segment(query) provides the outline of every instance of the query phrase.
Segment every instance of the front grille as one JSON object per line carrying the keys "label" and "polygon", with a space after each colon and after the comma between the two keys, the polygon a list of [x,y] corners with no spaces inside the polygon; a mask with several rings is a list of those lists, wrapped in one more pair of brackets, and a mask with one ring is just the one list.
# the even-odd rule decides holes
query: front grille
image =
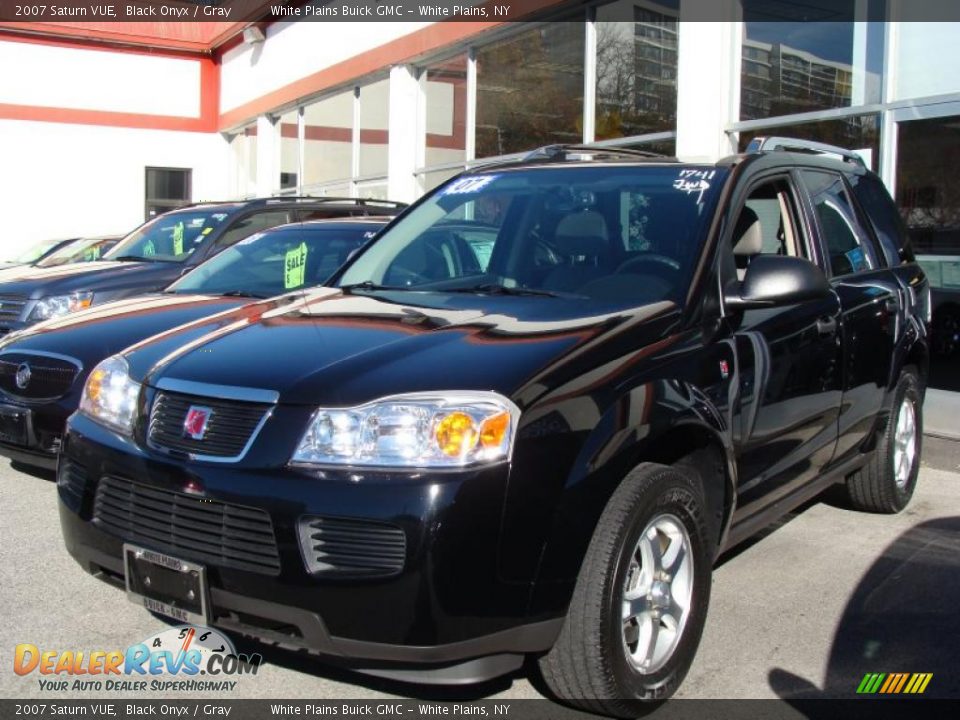
{"label": "front grille", "polygon": [[[27,353],[11,352],[0,355],[0,388],[6,394],[22,398],[39,400],[60,398],[69,391],[79,371],[79,366],[65,359]],[[29,369],[23,376],[28,378],[23,388],[17,384],[17,373],[23,366]]]}
{"label": "front grille", "polygon": [[65,504],[76,512],[80,510],[88,477],[86,467],[82,464],[63,458],[61,462],[58,471],[57,483],[60,491],[60,495]]}
{"label": "front grille", "polygon": [[278,575],[280,568],[279,556],[271,519],[267,513],[259,509],[235,505],[170,491],[106,475],[99,481],[94,504],[94,522],[105,531],[120,537],[125,541],[138,544],[185,559],[265,574]]}
{"label": "front grille", "polygon": [[14,321],[19,319],[27,300],[26,296],[20,295],[0,295],[0,321]]}
{"label": "front grille", "polygon": [[[151,445],[158,449],[219,458],[238,459],[272,406],[268,404],[221,400],[166,392],[160,392],[157,396],[152,409],[148,430],[148,437]],[[188,411],[193,405],[208,409],[210,413],[203,439],[194,439],[185,433],[184,425]]]}
{"label": "front grille", "polygon": [[362,576],[386,576],[398,574],[403,569],[406,553],[406,536],[402,529],[391,524],[364,520],[313,516],[300,519],[300,543],[309,572]]}

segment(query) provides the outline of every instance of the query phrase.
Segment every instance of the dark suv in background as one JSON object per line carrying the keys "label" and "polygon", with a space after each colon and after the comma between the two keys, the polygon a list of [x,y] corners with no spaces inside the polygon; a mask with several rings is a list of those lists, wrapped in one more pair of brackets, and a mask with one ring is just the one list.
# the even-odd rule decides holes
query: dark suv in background
{"label": "dark suv in background", "polygon": [[404,204],[385,201],[344,198],[278,197],[234,202],[197,204],[169,212],[147,222],[122,240],[97,262],[48,267],[29,268],[8,279],[0,275],[0,336],[47,319],[109,301],[162,289],[174,280],[229,246],[262,230],[279,225],[316,219],[355,216],[394,216],[404,208]]}
{"label": "dark suv in background", "polygon": [[774,138],[714,164],[688,164],[635,151],[586,147],[547,147],[521,160],[475,169],[436,188],[354,257],[327,287],[288,301],[268,300],[163,334],[107,359],[91,372],[65,438],[58,473],[61,521],[67,548],[83,567],[154,611],[328,656],[366,673],[421,681],[472,682],[514,670],[533,654],[552,694],[593,711],[635,717],[633,701],[663,699],[677,689],[692,661],[707,617],[713,563],[719,554],[835,482],[845,485],[851,506],[871,512],[896,513],[911,500],[920,463],[922,404],[928,364],[929,285],[905,244],[891,199],[857,156],[839,149]]}
{"label": "dark suv in background", "polygon": [[36,324],[0,339],[0,454],[28,465],[54,470],[67,416],[77,409],[83,385],[91,369],[105,358],[157,333],[261,299],[300,291],[324,283],[390,220],[386,217],[357,217],[310,221],[279,226],[257,233],[231,246],[178,279],[160,293],[149,293],[107,303]]}

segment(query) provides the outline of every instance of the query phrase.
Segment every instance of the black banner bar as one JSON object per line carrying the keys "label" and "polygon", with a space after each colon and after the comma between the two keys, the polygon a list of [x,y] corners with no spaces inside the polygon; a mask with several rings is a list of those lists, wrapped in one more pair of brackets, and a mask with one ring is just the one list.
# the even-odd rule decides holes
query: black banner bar
{"label": "black banner bar", "polygon": [[[51,698],[23,700],[0,700],[0,719],[81,717],[114,720],[133,718],[228,718],[232,720],[265,720],[271,718],[378,718],[420,720],[426,718],[500,718],[507,720],[595,720],[599,715],[580,712],[547,700],[487,700],[476,702],[446,702],[389,699],[375,700],[225,700],[221,699],[171,700],[74,700]],[[919,718],[957,717],[960,700],[873,697],[847,700],[675,700],[663,703],[639,703],[627,706],[631,715],[656,720],[812,720],[899,720]]]}
{"label": "black banner bar", "polygon": [[[316,22],[368,21],[377,22],[516,22],[534,20],[582,22],[587,13],[583,0],[405,0],[334,0],[307,2],[298,0],[101,0],[0,0],[0,23],[89,23],[142,21],[147,22],[250,22],[268,20]],[[663,8],[674,10],[681,21],[728,21],[739,20],[807,22],[853,22],[855,18],[855,0],[838,0],[834,2],[802,2],[798,0],[740,0],[736,2],[719,2],[704,0],[662,0]],[[871,16],[870,20],[929,21],[960,20],[960,4],[952,0],[911,0],[903,3],[887,3],[887,18]],[[610,2],[604,16],[612,21],[621,9],[625,20],[633,20],[633,3]]]}

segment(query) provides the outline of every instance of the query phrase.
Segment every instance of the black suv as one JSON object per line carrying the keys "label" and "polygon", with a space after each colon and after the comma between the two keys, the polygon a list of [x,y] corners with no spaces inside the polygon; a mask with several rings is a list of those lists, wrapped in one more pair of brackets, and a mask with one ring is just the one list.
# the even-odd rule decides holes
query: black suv
{"label": "black suv", "polygon": [[150,340],[104,361],[91,374],[66,436],[58,474],[61,520],[67,548],[86,570],[118,586],[151,610],[334,658],[366,673],[436,682],[470,682],[511,671],[532,653],[555,696],[610,714],[631,714],[630,701],[666,698],[678,687],[693,658],[707,614],[712,564],[721,552],[833,483],[844,483],[855,508],[892,513],[907,505],[917,480],[927,356],[928,283],[909,252],[894,206],[878,179],[854,155],[790,141],[766,141],[751,152],[711,164],[686,164],[629,150],[550,146],[523,160],[476,169],[442,185],[396,220],[325,287],[293,302],[266,301]]}
{"label": "black suv", "polygon": [[225,203],[203,203],[169,212],[147,222],[118,243],[98,261],[52,267],[28,268],[8,278],[0,276],[0,336],[44,320],[105,302],[159,290],[217,253],[254,233],[282,224],[317,219],[353,216],[394,216],[406,206],[402,203],[348,198],[277,197]]}

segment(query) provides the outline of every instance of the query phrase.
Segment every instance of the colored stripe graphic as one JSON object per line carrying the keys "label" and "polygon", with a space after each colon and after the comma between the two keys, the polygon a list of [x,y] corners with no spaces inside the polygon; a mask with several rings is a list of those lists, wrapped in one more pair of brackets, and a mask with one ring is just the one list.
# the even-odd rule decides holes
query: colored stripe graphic
{"label": "colored stripe graphic", "polygon": [[920,694],[924,693],[933,676],[932,673],[866,673],[855,691],[859,694]]}

